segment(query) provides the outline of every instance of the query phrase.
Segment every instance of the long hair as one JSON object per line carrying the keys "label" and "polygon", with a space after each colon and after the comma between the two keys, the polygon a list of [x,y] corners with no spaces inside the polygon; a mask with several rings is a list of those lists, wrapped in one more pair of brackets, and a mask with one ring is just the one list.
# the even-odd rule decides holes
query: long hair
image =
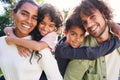
{"label": "long hair", "polygon": [[[46,3],[45,3],[41,5],[38,10],[38,20],[36,21],[38,21],[37,25],[34,30],[33,30],[31,34],[33,39],[34,40],[38,41],[41,40],[42,36],[43,37],[40,33],[38,27],[39,25],[43,20],[46,14],[49,14],[49,16],[51,19],[51,21],[55,23],[55,26],[57,29],[62,26],[63,18],[62,12],[59,12],[61,11],[54,6],[50,4]],[[38,62],[40,59],[41,57],[42,59],[42,55],[38,52],[40,51],[37,51],[33,50],[32,55],[30,59],[30,64],[31,62],[31,60],[33,56],[34,51],[35,53],[35,55],[39,57]]]}

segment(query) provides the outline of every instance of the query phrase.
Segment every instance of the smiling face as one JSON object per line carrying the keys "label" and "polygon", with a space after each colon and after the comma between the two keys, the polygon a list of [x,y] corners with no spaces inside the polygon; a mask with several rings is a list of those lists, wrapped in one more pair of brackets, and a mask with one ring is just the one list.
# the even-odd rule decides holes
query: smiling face
{"label": "smiling face", "polygon": [[12,12],[12,16],[14,20],[15,32],[16,36],[20,37],[24,37],[29,35],[29,34],[35,27],[37,23],[37,17],[38,11],[38,7],[30,3],[27,2],[25,3],[20,7],[16,13],[14,11]]}
{"label": "smiling face", "polygon": [[39,31],[42,36],[44,36],[51,32],[55,31],[56,27],[54,22],[52,22],[50,17],[49,14],[47,14],[43,17],[45,18],[39,23]]}
{"label": "smiling face", "polygon": [[78,48],[83,42],[84,41],[85,33],[82,29],[77,26],[73,26],[67,31],[65,31],[66,41],[70,46],[74,48]]}
{"label": "smiling face", "polygon": [[96,8],[93,12],[92,10],[92,14],[88,16],[84,15],[85,14],[81,12],[80,15],[82,19],[83,23],[83,24],[87,32],[90,32],[88,33],[95,37],[99,37],[105,32],[106,26],[105,20],[103,15],[102,14],[101,12],[100,14],[100,10],[99,12]]}

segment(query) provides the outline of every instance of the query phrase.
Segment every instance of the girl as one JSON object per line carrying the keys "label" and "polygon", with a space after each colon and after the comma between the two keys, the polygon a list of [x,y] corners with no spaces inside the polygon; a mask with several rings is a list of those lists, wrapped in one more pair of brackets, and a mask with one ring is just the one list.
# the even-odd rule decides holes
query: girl
{"label": "girl", "polygon": [[[59,72],[58,68],[57,63],[52,53],[50,53],[54,51],[55,44],[56,46],[57,35],[56,31],[62,26],[62,22],[63,18],[60,11],[50,4],[47,4],[47,3],[40,6],[38,14],[39,15],[38,18],[38,22],[37,27],[31,32],[33,32],[32,37],[35,40],[30,40],[22,39],[17,37],[8,29],[5,30],[6,34],[10,33],[9,34],[9,35],[6,39],[9,45],[10,44],[15,44],[19,46],[21,48],[18,48],[20,55],[22,55],[26,57],[27,56],[31,55],[30,62],[31,64],[35,64],[33,62],[34,58],[37,58],[37,61],[40,67],[41,67],[41,70],[40,75],[42,71],[44,71],[46,75],[48,80],[62,80],[62,77],[60,73]],[[30,55],[31,51],[30,49],[34,50],[32,52],[32,56],[31,53]],[[24,26],[28,28],[30,27],[26,26]],[[23,48],[24,46],[26,48]],[[21,47],[22,45],[23,47]],[[14,33],[14,30],[13,31]],[[22,53],[24,54],[21,54]]]}

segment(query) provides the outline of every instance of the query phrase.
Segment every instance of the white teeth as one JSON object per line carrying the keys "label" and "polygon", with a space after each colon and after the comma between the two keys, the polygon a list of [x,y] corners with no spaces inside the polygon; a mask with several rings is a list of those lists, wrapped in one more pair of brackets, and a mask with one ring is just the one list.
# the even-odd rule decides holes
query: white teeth
{"label": "white teeth", "polygon": [[98,26],[94,26],[91,30],[93,31],[97,29]]}
{"label": "white teeth", "polygon": [[30,26],[24,25],[23,26],[23,27],[28,28],[30,28]]}

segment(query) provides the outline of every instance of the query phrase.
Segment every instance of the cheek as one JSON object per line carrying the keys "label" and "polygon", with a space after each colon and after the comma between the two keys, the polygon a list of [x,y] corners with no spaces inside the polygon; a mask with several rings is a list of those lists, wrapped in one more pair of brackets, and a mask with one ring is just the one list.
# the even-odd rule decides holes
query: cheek
{"label": "cheek", "polygon": [[39,32],[41,31],[42,27],[43,26],[39,24],[38,26]]}
{"label": "cheek", "polygon": [[71,39],[70,35],[67,35],[66,38],[67,43],[71,43]]}
{"label": "cheek", "polygon": [[82,37],[80,41],[80,43],[83,43],[84,41],[84,37]]}
{"label": "cheek", "polygon": [[33,23],[35,27],[37,25],[37,21],[35,21]]}

